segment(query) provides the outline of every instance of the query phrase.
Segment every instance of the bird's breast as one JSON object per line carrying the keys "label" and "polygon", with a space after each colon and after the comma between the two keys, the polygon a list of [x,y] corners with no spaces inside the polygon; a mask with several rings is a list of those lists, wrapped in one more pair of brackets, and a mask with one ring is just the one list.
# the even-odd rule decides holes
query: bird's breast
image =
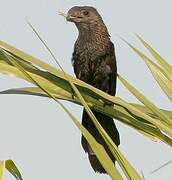
{"label": "bird's breast", "polygon": [[89,41],[84,41],[80,39],[78,39],[75,44],[74,52],[73,57],[72,59],[75,73],[77,77],[78,78],[88,83],[92,81],[91,80],[93,77],[97,67],[98,67],[102,60],[102,56],[103,58],[108,52],[108,45],[107,47],[106,43],[102,43],[102,41],[97,41],[94,39],[93,39]]}

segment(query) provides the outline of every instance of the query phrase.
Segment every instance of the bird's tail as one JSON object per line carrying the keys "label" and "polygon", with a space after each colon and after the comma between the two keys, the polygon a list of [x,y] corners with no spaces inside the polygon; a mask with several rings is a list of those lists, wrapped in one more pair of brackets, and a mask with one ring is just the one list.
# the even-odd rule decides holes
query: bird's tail
{"label": "bird's tail", "polygon": [[[94,114],[97,119],[101,125],[108,134],[112,139],[117,146],[120,144],[120,139],[118,131],[114,122],[113,119],[101,113],[94,111],[93,112]],[[103,146],[111,159],[114,163],[115,165],[115,160],[112,154],[107,146],[105,142],[101,136],[90,118],[85,110],[83,110],[82,123],[85,128],[92,134],[99,144],[103,145]],[[104,173],[106,173],[105,169],[103,168],[101,164],[97,158],[95,154],[92,150],[86,139],[82,136],[81,142],[82,144],[83,149],[88,153],[89,160],[91,165],[95,172]]]}

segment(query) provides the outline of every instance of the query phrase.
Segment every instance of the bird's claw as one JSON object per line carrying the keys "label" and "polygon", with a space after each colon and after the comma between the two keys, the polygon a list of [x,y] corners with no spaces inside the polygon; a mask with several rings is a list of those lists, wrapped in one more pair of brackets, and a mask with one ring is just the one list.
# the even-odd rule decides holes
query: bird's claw
{"label": "bird's claw", "polygon": [[107,102],[103,102],[103,107],[107,106],[111,106],[115,105],[111,102],[105,101]]}
{"label": "bird's claw", "polygon": [[73,100],[75,97],[75,93],[73,88],[71,88],[71,94]]}

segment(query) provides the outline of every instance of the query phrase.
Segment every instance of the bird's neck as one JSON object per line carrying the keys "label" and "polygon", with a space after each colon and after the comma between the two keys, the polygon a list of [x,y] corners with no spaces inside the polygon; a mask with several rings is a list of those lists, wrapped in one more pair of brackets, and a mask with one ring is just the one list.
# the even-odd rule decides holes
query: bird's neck
{"label": "bird's neck", "polygon": [[78,27],[79,33],[78,40],[85,43],[95,43],[93,44],[98,43],[99,45],[101,44],[105,45],[110,41],[110,37],[107,29],[104,23],[102,21],[100,24],[100,22],[96,24],[82,25],[84,24],[80,25],[77,25],[77,29]]}

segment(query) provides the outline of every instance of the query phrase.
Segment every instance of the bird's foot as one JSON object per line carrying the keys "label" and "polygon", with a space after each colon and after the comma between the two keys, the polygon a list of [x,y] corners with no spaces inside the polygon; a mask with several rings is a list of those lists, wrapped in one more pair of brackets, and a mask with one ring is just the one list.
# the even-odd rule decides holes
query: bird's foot
{"label": "bird's foot", "polygon": [[115,104],[113,103],[108,101],[104,101],[103,103],[103,107],[108,106],[113,106]]}
{"label": "bird's foot", "polygon": [[71,88],[71,94],[73,100],[75,97],[75,93],[73,88]]}

